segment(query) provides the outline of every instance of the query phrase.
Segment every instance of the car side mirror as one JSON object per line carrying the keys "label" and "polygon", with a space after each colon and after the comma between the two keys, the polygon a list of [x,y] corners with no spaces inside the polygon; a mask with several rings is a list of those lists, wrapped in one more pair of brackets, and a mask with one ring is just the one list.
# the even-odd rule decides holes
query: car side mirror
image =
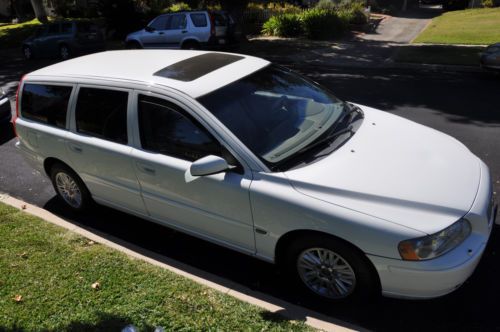
{"label": "car side mirror", "polygon": [[204,157],[193,162],[190,167],[190,172],[192,176],[204,176],[213,174],[220,173],[229,169],[230,167],[225,159],[212,155]]}
{"label": "car side mirror", "polygon": [[150,26],[146,26],[145,31],[150,32],[156,31],[154,30],[156,29]]}

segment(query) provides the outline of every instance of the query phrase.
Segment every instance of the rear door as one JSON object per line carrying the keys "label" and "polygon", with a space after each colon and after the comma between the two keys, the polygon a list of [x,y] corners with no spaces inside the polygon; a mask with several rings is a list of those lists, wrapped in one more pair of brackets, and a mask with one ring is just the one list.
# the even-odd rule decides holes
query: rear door
{"label": "rear door", "polygon": [[179,47],[183,39],[184,39],[189,35],[188,30],[188,24],[186,14],[181,13],[179,14],[171,14],[168,19],[166,27],[165,36],[165,40],[166,46],[170,48]]}
{"label": "rear door", "polygon": [[70,126],[72,130],[67,137],[67,149],[71,164],[86,184],[96,201],[130,212],[142,215],[146,214],[140,194],[139,185],[130,158],[131,148],[129,144],[128,111],[130,100],[130,90],[118,88],[105,88],[89,85],[79,85],[76,94]]}

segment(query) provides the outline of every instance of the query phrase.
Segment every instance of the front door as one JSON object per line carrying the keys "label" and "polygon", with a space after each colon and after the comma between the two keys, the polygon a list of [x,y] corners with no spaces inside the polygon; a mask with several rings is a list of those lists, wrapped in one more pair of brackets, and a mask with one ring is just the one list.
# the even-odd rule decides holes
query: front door
{"label": "front door", "polygon": [[238,163],[207,130],[186,111],[174,102],[159,97],[138,93],[137,98],[138,129],[141,148],[133,149],[132,154],[137,176],[142,189],[142,195],[149,215],[156,220],[236,248],[252,254],[255,250],[253,226],[249,197],[249,188],[251,181],[251,172],[245,171],[241,166],[227,172],[199,177],[191,176],[189,169],[192,162],[207,155],[217,155],[225,157],[228,163],[236,165]]}

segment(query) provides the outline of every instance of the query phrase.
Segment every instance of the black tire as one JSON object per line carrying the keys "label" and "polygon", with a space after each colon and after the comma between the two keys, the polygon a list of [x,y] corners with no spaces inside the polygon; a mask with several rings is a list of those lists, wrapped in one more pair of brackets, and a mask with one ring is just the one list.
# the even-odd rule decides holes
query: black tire
{"label": "black tire", "polygon": [[187,50],[199,50],[200,48],[200,44],[197,42],[193,40],[188,40],[183,43],[181,48]]}
{"label": "black tire", "polygon": [[[77,174],[72,170],[68,167],[60,163],[56,163],[51,167],[50,172],[50,176],[54,189],[59,197],[64,202],[67,207],[73,211],[78,212],[82,212],[87,210],[93,203],[90,193],[86,186]],[[78,204],[76,204],[76,200],[72,203],[67,199],[58,185],[58,176],[66,176],[73,180],[79,193],[81,198]]]}
{"label": "black tire", "polygon": [[33,50],[30,46],[23,46],[22,51],[23,49],[23,55],[26,60],[30,60],[34,59],[34,55]]}
{"label": "black tire", "polygon": [[64,44],[61,44],[59,48],[59,56],[61,60],[66,60],[70,58],[71,58],[71,51],[68,45]]}
{"label": "black tire", "polygon": [[[283,261],[286,274],[293,277],[293,284],[299,287],[303,294],[321,300],[332,302],[342,302],[363,299],[369,299],[380,293],[380,287],[376,272],[366,256],[356,248],[349,244],[339,239],[325,235],[310,235],[303,238],[299,238],[292,242],[289,246]],[[354,280],[352,288],[347,294],[342,295],[338,294],[334,297],[327,287],[320,289],[333,296],[327,296],[313,289],[301,278],[298,265],[299,257],[310,249],[313,253],[315,248],[325,249],[337,255],[347,263],[347,265],[339,265],[345,268],[350,268],[354,275]],[[325,268],[321,269],[318,263],[318,269],[326,272],[318,272],[332,275],[337,272]],[[339,289],[334,283],[330,283],[332,289]],[[320,279],[317,275],[315,279]]]}
{"label": "black tire", "polygon": [[126,43],[126,48],[129,49],[140,49],[142,48],[140,44],[136,41],[131,41]]}

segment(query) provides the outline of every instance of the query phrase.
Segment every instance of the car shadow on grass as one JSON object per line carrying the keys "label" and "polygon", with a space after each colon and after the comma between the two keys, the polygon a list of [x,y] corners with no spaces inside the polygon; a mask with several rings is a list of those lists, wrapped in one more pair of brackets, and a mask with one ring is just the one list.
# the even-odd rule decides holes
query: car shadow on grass
{"label": "car shadow on grass", "polygon": [[[494,229],[492,237],[481,262],[473,276],[457,291],[449,295],[432,300],[410,301],[377,297],[368,301],[358,301],[346,303],[332,303],[304,297],[291,286],[289,276],[285,275],[274,266],[253,258],[127,214],[102,206],[96,206],[87,216],[69,212],[58,198],[54,197],[43,207],[61,217],[108,240],[141,254],[189,273],[243,293],[249,289],[257,291],[257,298],[283,307],[284,301],[300,306],[318,313],[310,315],[347,327],[382,330],[465,329],[494,330],[500,328],[500,323],[496,318],[497,294],[500,294],[500,285],[497,281],[500,270],[498,255],[500,251],[500,229]],[[263,313],[263,317],[272,321],[290,319],[303,321],[307,317],[286,308],[274,313]]]}

